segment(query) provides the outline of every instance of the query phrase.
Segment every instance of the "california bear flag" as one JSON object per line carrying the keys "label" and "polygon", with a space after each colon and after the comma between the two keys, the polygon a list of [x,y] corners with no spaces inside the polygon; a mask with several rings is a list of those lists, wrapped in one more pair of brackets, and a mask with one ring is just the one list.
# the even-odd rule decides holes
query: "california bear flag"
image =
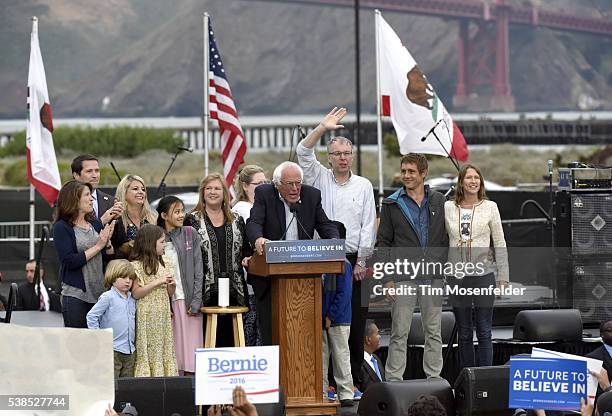
{"label": "california bear flag", "polygon": [[31,48],[28,79],[28,117],[26,138],[27,173],[30,182],[49,204],[53,206],[61,187],[61,182],[52,137],[53,127],[50,103],[48,94],[45,73],[38,38],[38,21],[34,16],[31,37]]}
{"label": "california bear flag", "polygon": [[[376,21],[379,58],[378,66],[380,82],[381,115],[391,117],[399,141],[401,154],[413,152],[450,156],[454,159],[466,161],[468,157],[468,150],[464,137],[416,62],[394,31],[383,18],[381,14],[377,12]],[[433,134],[427,134],[434,126],[439,142]]]}

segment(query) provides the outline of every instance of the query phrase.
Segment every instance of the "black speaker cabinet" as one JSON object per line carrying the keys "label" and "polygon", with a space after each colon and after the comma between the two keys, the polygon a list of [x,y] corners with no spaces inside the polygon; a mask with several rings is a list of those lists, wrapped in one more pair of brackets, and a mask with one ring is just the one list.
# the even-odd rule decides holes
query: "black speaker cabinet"
{"label": "black speaker cabinet", "polygon": [[420,397],[424,395],[432,395],[438,398],[446,410],[448,415],[454,415],[454,399],[452,390],[448,382],[444,379],[426,380],[411,380],[399,382],[387,382],[377,383],[370,385],[360,401],[358,409],[358,415],[363,416],[402,416],[406,414],[407,410],[412,403]]}
{"label": "black speaker cabinet", "polygon": [[115,402],[115,409],[119,412],[129,403],[136,408],[139,414],[145,416],[152,415],[169,416],[176,414],[184,416],[196,414],[194,387],[194,377],[153,377],[151,378],[119,378],[116,383]]}
{"label": "black speaker cabinet", "polygon": [[573,307],[579,310],[584,323],[600,323],[612,319],[612,302],[610,301],[612,296],[612,256],[598,256],[594,259],[580,258],[575,258],[572,265],[573,287]]}
{"label": "black speaker cabinet", "polygon": [[[407,341],[408,345],[424,345],[424,333],[420,313],[413,313],[409,335]],[[451,337],[453,328],[455,324],[455,317],[453,311],[442,312],[441,325],[442,344],[447,344],[451,343]]]}
{"label": "black speaker cabinet", "polygon": [[498,416],[512,415],[513,411],[508,409],[508,400],[509,366],[492,366],[490,367],[473,367],[463,368],[455,382],[454,388],[455,392],[455,407],[458,415],[463,416]]}
{"label": "black speaker cabinet", "polygon": [[571,193],[564,191],[559,191],[555,193],[555,197],[553,203],[553,211],[555,219],[555,247],[572,247],[571,240]]}
{"label": "black speaker cabinet", "polygon": [[579,193],[573,193],[571,196],[571,238],[572,254],[577,255],[612,254],[612,193],[587,194]]}
{"label": "black speaker cabinet", "polygon": [[[139,416],[190,416],[197,415],[198,408],[195,404],[195,379],[191,377],[145,377],[143,378],[120,378],[116,381],[115,402],[114,408],[119,413],[128,402],[137,409]],[[284,392],[281,386],[279,393],[279,403],[255,405],[259,416],[283,416],[285,407]],[[203,415],[207,413],[207,406],[204,406]]]}
{"label": "black speaker cabinet", "polygon": [[513,338],[518,340],[534,342],[557,341],[581,341],[583,328],[581,316],[579,311],[575,309],[551,309],[549,310],[524,310],[517,313],[514,323]]}

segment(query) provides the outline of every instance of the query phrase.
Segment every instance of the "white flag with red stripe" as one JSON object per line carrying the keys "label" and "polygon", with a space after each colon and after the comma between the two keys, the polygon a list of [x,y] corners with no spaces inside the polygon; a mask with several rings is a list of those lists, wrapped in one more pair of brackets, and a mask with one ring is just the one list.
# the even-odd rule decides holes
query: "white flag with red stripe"
{"label": "white flag with red stripe", "polygon": [[[391,117],[399,141],[401,154],[413,152],[441,155],[464,161],[468,158],[467,144],[461,132],[412,56],[380,13],[376,13],[380,62],[378,63],[380,82],[381,115]],[[436,125],[434,132],[440,140],[440,143],[433,134],[427,134]]]}
{"label": "white flag with red stripe", "polygon": [[28,79],[28,118],[26,136],[27,173],[30,182],[48,203],[53,206],[61,187],[61,181],[52,137],[53,127],[51,110],[46,81],[45,72],[39,45],[37,19],[33,17],[33,24],[31,36],[31,48]]}
{"label": "white flag with red stripe", "polygon": [[234,177],[239,167],[243,162],[246,151],[246,142],[235,105],[222,61],[220,53],[217,47],[210,19],[208,19],[209,59],[209,107],[210,117],[218,122],[221,138],[222,155],[224,167],[224,176],[231,191]]}

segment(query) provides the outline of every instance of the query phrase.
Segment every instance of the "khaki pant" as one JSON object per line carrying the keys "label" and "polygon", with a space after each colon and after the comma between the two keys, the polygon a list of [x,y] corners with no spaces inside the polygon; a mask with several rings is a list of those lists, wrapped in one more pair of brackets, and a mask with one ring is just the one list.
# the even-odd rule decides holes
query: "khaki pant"
{"label": "khaki pant", "polygon": [[[385,368],[387,381],[401,381],[406,368],[407,350],[407,342],[411,324],[414,307],[418,301],[420,307],[424,338],[423,370],[427,378],[439,377],[443,366],[442,351],[441,322],[443,296],[422,294],[420,285],[426,284],[417,280],[396,282],[395,288],[399,288],[402,286],[415,288],[415,295],[398,295],[392,305],[392,329],[388,351],[388,356]],[[432,287],[444,287],[441,279],[428,280]]]}
{"label": "khaki pant", "polygon": [[328,375],[328,369],[330,354],[332,359],[333,371],[335,382],[336,380],[338,400],[353,400],[353,379],[351,374],[350,355],[348,345],[348,341],[350,333],[350,326],[346,325],[339,326],[331,326],[328,330],[323,329],[323,374],[324,394],[327,394],[329,384]]}
{"label": "khaki pant", "polygon": [[124,377],[134,377],[135,360],[136,354],[135,352],[131,354],[125,354],[114,350],[114,372],[115,378]]}

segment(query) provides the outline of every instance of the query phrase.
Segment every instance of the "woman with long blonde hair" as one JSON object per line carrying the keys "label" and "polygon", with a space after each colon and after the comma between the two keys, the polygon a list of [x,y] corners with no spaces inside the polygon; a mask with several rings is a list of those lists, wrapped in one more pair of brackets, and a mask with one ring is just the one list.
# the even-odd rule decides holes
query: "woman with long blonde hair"
{"label": "woman with long blonde hair", "polygon": [[[239,172],[236,178],[235,188],[237,193],[236,197],[237,201],[234,204],[232,210],[235,214],[240,215],[246,223],[250,216],[250,211],[254,203],[255,196],[254,195],[255,190],[258,186],[267,182],[267,179],[263,168],[256,165],[245,165]],[[249,306],[251,310],[244,315],[244,325],[246,342],[247,346],[263,345],[257,326],[256,303],[256,297],[253,289],[251,285],[247,283]]]}
{"label": "woman with long blonde hair", "polygon": [[250,210],[253,205],[255,188],[260,185],[267,182],[266,176],[264,170],[260,166],[254,165],[246,165],[240,170],[235,182],[236,200],[232,208],[233,212],[243,217],[244,221],[246,222],[250,215]]}
{"label": "woman with long blonde hair", "polygon": [[[231,210],[229,191],[224,177],[218,173],[212,173],[202,180],[199,189],[199,201],[195,208],[185,219],[185,224],[194,227],[198,232],[200,237],[204,271],[203,298],[202,305],[207,306],[216,306],[218,298],[218,282],[220,277],[228,277],[230,282],[230,306],[248,306],[248,294],[244,277],[243,260],[251,255],[251,249],[247,238],[244,220],[238,215],[234,215]],[[219,318],[217,340],[217,346],[233,346],[232,327],[231,317],[225,315]]]}
{"label": "woman with long blonde hair", "polygon": [[123,204],[123,211],[121,216],[118,220],[111,241],[116,253],[116,257],[121,258],[129,258],[136,236],[141,227],[146,224],[155,224],[157,219],[157,213],[152,210],[148,202],[145,183],[140,176],[128,174],[120,181],[117,187],[115,198]]}

